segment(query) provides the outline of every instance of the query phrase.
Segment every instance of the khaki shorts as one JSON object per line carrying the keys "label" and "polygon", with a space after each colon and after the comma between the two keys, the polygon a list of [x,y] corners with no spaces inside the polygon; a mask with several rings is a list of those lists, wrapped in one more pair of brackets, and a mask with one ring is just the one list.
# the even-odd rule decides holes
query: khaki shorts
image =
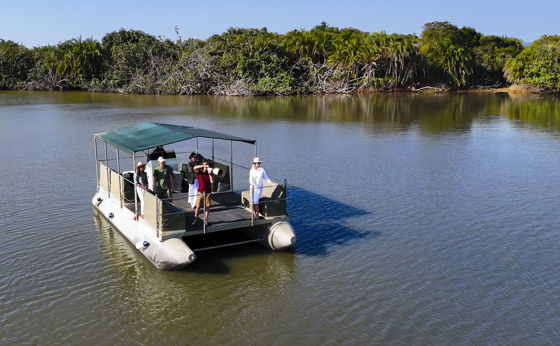
{"label": "khaki shorts", "polygon": [[[200,193],[199,193],[196,198],[196,206],[197,208],[201,208],[202,207],[202,203],[203,195]],[[206,196],[206,208],[210,208],[211,204],[211,196],[212,195],[208,194]]]}

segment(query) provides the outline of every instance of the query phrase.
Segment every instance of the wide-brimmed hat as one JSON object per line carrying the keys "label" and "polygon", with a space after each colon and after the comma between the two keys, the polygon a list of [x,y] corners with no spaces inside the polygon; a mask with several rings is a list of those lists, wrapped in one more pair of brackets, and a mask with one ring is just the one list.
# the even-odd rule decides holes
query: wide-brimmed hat
{"label": "wide-brimmed hat", "polygon": [[165,158],[160,156],[159,158],[158,156],[158,162],[165,162]]}
{"label": "wide-brimmed hat", "polygon": [[262,162],[259,157],[254,157],[252,163],[262,163]]}
{"label": "wide-brimmed hat", "polygon": [[137,163],[137,167],[145,166],[145,164],[141,161]]}

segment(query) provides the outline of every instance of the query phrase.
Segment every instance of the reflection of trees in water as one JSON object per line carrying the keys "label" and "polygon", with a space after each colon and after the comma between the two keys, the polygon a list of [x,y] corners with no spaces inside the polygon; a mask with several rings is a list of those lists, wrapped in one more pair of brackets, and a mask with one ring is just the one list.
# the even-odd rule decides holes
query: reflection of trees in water
{"label": "reflection of trees in water", "polygon": [[490,109],[498,109],[502,98],[495,95],[448,94],[442,95],[429,95],[407,94],[398,94],[336,95],[305,96],[283,97],[229,97],[191,98],[197,103],[197,107],[203,108],[207,113],[225,116],[244,117],[264,119],[287,119],[297,121],[365,122],[391,129],[400,130],[408,128],[412,124],[418,123],[422,131],[437,132],[452,129],[469,129],[473,118],[477,116],[488,114]]}
{"label": "reflection of trees in water", "polygon": [[279,97],[221,97],[191,98],[197,105],[211,114],[226,116],[266,119],[287,119],[297,121],[363,122],[373,124],[388,130],[406,130],[411,126],[417,124],[421,132],[434,133],[452,131],[468,131],[471,127],[473,120],[482,121],[493,115],[506,115],[532,125],[555,129],[560,128],[560,99],[551,97],[510,96],[506,94],[485,94],[454,93],[431,95],[405,94],[334,95]]}
{"label": "reflection of trees in water", "polygon": [[113,104],[134,108],[155,107],[174,108],[173,113],[181,112],[185,114],[207,114],[219,116],[267,120],[272,119],[299,121],[360,122],[374,124],[377,128],[389,131],[401,131],[417,125],[421,132],[434,133],[453,131],[468,131],[474,118],[483,122],[488,115],[505,115],[532,125],[553,129],[559,129],[560,99],[548,96],[522,96],[518,95],[477,93],[426,94],[395,93],[391,94],[337,95],[308,95],[281,97],[248,97],[226,96],[125,95],[76,92],[64,93],[39,93],[36,97],[45,98],[47,94],[52,98],[51,103],[80,103]]}
{"label": "reflection of trees in water", "polygon": [[501,109],[500,113],[509,117],[523,122],[533,126],[541,127],[552,130],[560,130],[560,98],[555,97],[529,96],[509,97],[501,104]]}

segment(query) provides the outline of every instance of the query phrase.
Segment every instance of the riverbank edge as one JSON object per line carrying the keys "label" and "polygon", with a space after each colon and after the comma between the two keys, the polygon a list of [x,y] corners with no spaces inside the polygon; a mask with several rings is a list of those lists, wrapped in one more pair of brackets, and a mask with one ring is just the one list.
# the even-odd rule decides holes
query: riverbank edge
{"label": "riverbank edge", "polygon": [[461,89],[442,87],[434,87],[430,86],[417,88],[382,90],[373,89],[369,90],[361,90],[353,93],[357,94],[394,93],[433,94],[465,93],[505,93],[519,95],[555,95],[560,92],[556,90],[541,89],[524,85],[510,85],[512,86],[498,87],[484,87]]}
{"label": "riverbank edge", "polygon": [[[537,88],[525,85],[512,85],[503,87],[482,87],[461,89],[459,88],[450,88],[446,86],[435,87],[431,86],[426,86],[418,88],[411,88],[375,89],[366,89],[358,90],[347,93],[314,93],[286,95],[263,95],[241,94],[234,94],[230,95],[224,94],[189,94],[189,96],[201,95],[208,96],[226,96],[249,97],[256,97],[260,96],[267,97],[272,97],[276,96],[280,97],[304,95],[356,95],[400,93],[405,94],[441,94],[464,93],[505,93],[515,95],[556,95],[560,94],[560,90],[556,90]],[[77,88],[69,88],[57,90],[39,89],[22,89],[16,88],[14,89],[0,89],[0,91],[43,91],[48,92],[52,91],[63,92],[87,92],[104,94],[127,95],[187,95],[185,94],[158,94],[121,92],[117,90],[92,90]]]}

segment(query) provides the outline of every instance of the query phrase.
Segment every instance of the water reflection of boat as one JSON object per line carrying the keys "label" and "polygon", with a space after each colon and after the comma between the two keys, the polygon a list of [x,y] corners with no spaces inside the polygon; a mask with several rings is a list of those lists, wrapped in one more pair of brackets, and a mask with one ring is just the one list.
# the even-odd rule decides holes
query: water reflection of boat
{"label": "water reflection of boat", "polygon": [[[92,199],[93,207],[117,229],[153,264],[160,269],[175,269],[192,263],[196,258],[196,252],[259,241],[272,250],[281,250],[291,247],[296,240],[293,230],[288,221],[286,202],[287,184],[274,183],[263,187],[261,202],[262,218],[255,218],[247,197],[252,191],[233,190],[233,170],[249,169],[233,161],[233,142],[240,142],[254,145],[256,155],[256,141],[193,127],[151,123],[142,123],[136,125],[94,135],[94,143],[96,160],[97,192]],[[211,216],[207,223],[195,221],[192,209],[188,204],[189,190],[181,188],[186,165],[179,165],[175,151],[154,154],[149,151],[158,146],[195,140],[198,152],[198,138],[209,138],[212,142],[211,157],[215,170],[211,195],[212,199]],[[160,198],[149,191],[144,194],[144,218],[137,218],[140,205],[132,180],[130,172],[121,168],[123,161],[135,163],[143,153],[147,162],[148,171],[157,164],[157,156],[164,155],[166,162],[172,169],[178,192],[171,198]],[[230,159],[226,160],[215,157],[214,140],[228,141],[230,145]],[[116,149],[116,158],[109,158],[108,145]],[[103,144],[103,158],[100,158],[99,143]],[[121,157],[122,152],[131,156]]]}

